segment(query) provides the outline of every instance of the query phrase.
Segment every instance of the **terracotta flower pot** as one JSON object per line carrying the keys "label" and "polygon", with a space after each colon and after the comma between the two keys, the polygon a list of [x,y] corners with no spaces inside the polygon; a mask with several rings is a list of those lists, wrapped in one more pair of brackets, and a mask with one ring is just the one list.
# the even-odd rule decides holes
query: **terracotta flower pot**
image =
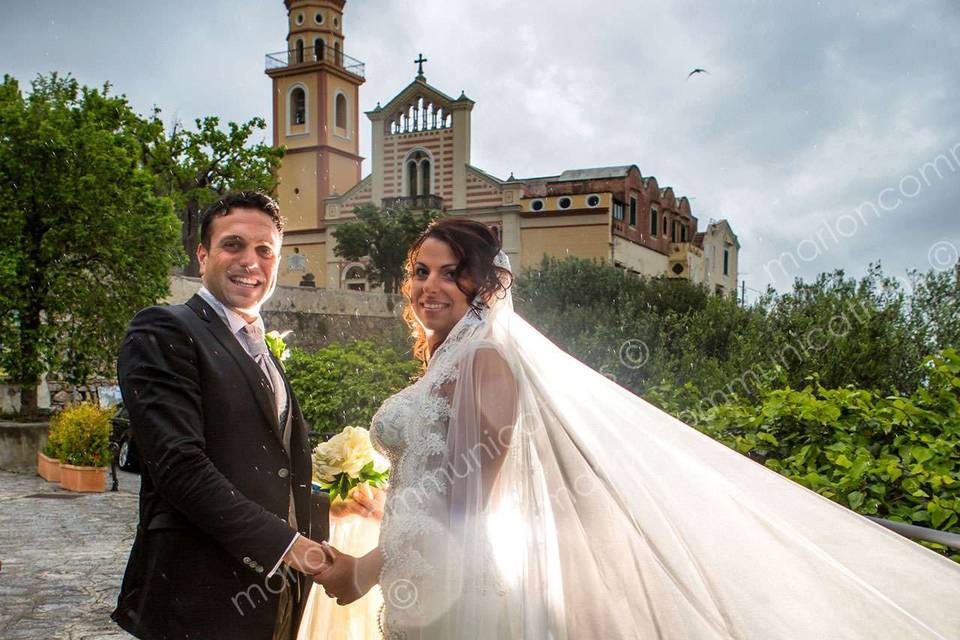
{"label": "terracotta flower pot", "polygon": [[60,486],[65,489],[77,492],[104,492],[106,487],[106,476],[108,467],[84,467],[65,464],[60,464]]}
{"label": "terracotta flower pot", "polygon": [[37,469],[38,475],[48,482],[60,482],[60,463],[58,459],[48,457],[41,452],[38,452],[37,465]]}

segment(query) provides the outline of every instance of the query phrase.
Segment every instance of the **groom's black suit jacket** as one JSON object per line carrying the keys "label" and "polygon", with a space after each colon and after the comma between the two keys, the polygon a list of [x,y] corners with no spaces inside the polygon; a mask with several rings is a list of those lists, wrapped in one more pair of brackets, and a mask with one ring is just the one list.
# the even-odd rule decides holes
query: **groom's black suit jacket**
{"label": "groom's black suit jacket", "polygon": [[138,313],[129,326],[118,360],[119,380],[143,467],[140,500],[140,520],[113,619],[122,627],[142,639],[271,639],[276,620],[278,599],[284,579],[289,579],[295,595],[294,628],[299,622],[310,579],[283,567],[270,579],[265,578],[292,540],[293,530],[287,522],[292,489],[299,532],[318,541],[326,537],[328,514],[325,501],[311,497],[311,456],[305,421],[286,380],[292,414],[290,455],[285,450],[268,380],[213,309],[197,295],[183,305],[150,307]]}

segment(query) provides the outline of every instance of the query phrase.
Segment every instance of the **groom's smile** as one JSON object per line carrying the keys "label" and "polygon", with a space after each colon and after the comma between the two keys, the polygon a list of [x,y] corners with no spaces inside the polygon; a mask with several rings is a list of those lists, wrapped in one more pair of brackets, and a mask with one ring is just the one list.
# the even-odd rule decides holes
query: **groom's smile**
{"label": "groom's smile", "polygon": [[254,279],[247,278],[239,276],[228,276],[229,280],[235,284],[242,287],[249,288],[259,287],[262,283],[262,281]]}
{"label": "groom's smile", "polygon": [[266,301],[275,289],[281,242],[281,236],[269,215],[255,209],[237,208],[211,222],[209,246],[199,245],[197,253],[204,285],[218,300],[250,321],[257,317],[261,304]]}

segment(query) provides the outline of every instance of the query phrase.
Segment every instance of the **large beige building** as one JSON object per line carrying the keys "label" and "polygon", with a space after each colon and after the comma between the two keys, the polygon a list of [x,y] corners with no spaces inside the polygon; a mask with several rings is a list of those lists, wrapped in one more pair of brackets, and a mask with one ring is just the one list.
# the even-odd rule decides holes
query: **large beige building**
{"label": "large beige building", "polygon": [[290,25],[286,51],[267,55],[267,73],[273,81],[274,143],[288,148],[279,171],[278,200],[288,222],[280,280],[285,285],[310,284],[330,288],[366,289],[365,265],[336,258],[331,230],[353,218],[353,208],[369,203],[385,208],[440,209],[451,215],[465,215],[495,228],[513,264],[524,267],[538,264],[545,254],[560,257],[570,255],[601,260],[635,273],[684,278],[703,283],[719,294],[736,293],[739,242],[726,220],[712,222],[701,232],[686,197],[677,197],[669,187],[661,188],[653,176],[643,176],[636,165],[569,170],[554,176],[500,179],[471,164],[471,115],[475,103],[462,93],[455,99],[427,83],[421,60],[415,79],[394,98],[366,113],[372,139],[371,173],[361,179],[359,148],[359,87],[364,81],[365,65],[343,53],[343,0],[285,0]]}

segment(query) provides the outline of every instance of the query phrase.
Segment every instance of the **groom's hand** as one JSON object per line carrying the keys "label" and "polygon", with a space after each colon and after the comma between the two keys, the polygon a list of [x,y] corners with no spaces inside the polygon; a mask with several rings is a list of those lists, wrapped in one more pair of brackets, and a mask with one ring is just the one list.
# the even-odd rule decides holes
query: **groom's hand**
{"label": "groom's hand", "polygon": [[328,552],[326,547],[304,536],[299,536],[283,558],[283,562],[294,569],[310,576],[314,576],[328,568],[332,560],[331,556]]}

